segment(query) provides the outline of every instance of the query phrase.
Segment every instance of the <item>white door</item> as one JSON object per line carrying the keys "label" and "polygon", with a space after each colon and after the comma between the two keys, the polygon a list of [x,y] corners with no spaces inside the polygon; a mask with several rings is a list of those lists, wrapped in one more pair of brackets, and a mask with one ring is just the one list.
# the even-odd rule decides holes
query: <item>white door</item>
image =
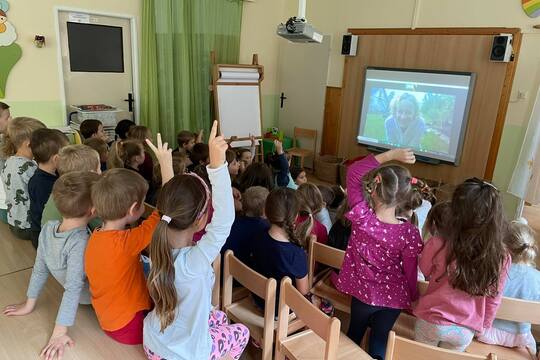
{"label": "white door", "polygon": [[[285,40],[280,40],[279,70],[279,78],[280,94],[284,98],[280,101],[279,122],[279,128],[288,136],[293,137],[294,127],[298,127],[317,130],[317,152],[319,154],[322,135],[326,89],[330,50],[330,36],[325,36],[322,44],[312,44],[292,43]],[[314,144],[300,140],[302,148],[312,149]]]}
{"label": "white door", "polygon": [[[126,101],[133,98],[132,43],[130,19],[64,11],[60,11],[58,15],[64,86],[67,110],[67,115],[74,110],[72,106],[77,105],[104,104],[116,108],[114,115],[117,120],[126,119],[134,119],[135,101]],[[87,54],[81,47],[87,42],[90,49]],[[73,61],[70,56],[74,57]]]}

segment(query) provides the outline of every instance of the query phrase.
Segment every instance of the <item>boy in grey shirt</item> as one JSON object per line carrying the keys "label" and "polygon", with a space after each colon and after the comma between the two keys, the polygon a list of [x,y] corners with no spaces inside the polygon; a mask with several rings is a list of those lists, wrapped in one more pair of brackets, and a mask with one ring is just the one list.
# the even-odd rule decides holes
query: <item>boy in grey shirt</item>
{"label": "boy in grey shirt", "polygon": [[3,313],[7,315],[25,315],[33,311],[38,297],[50,274],[65,288],[57,316],[56,323],[53,333],[47,345],[40,355],[53,357],[62,355],[66,345],[73,346],[73,341],[67,334],[68,327],[74,325],[78,304],[90,304],[90,298],[86,276],[84,272],[84,254],[90,233],[87,227],[88,223],[94,216],[91,200],[91,186],[100,179],[98,174],[91,172],[82,172],[78,171],[64,175],[57,180],[53,188],[52,195],[58,209],[62,215],[62,221],[50,221],[41,229],[37,254],[28,289],[26,303],[7,306]]}

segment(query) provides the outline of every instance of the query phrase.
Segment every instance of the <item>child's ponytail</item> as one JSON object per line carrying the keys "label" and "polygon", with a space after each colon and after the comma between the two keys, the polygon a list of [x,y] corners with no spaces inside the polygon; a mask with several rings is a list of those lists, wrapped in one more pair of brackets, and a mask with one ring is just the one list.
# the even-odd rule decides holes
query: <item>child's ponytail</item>
{"label": "child's ponytail", "polygon": [[157,203],[157,207],[162,215],[161,220],[154,231],[152,241],[150,245],[150,257],[152,265],[147,283],[150,295],[154,302],[156,313],[160,320],[162,333],[174,320],[176,315],[176,307],[178,303],[178,295],[174,284],[175,278],[175,271],[172,250],[168,237],[168,229],[179,230],[185,230],[192,226],[206,214],[210,197],[208,189],[203,180],[197,176],[184,174],[175,176],[162,187]]}
{"label": "child's ponytail", "polygon": [[305,248],[307,245],[309,235],[313,226],[313,219],[311,213],[307,211],[302,212],[308,215],[308,218],[300,224],[296,224],[297,217],[301,212],[301,202],[297,193],[293,189],[279,187],[273,190],[267,198],[265,208],[265,214],[269,222],[283,228],[287,234],[290,242]]}
{"label": "child's ponytail", "polygon": [[168,241],[167,233],[168,221],[161,220],[154,231],[151,244],[149,248],[152,264],[147,283],[149,293],[154,302],[156,314],[159,317],[161,326],[160,331],[162,332],[173,322],[176,315],[175,311],[178,301],[176,290],[174,283],[175,277],[175,271],[171,248]]}

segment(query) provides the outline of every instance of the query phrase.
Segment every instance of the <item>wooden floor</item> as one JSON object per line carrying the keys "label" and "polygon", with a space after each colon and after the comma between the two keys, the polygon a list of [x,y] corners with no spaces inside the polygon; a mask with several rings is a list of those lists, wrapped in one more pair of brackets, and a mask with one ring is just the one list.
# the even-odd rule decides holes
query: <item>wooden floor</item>
{"label": "wooden floor", "polygon": [[[6,317],[0,313],[0,360],[22,360],[39,359],[39,353],[46,344],[53,329],[58,308],[62,297],[63,289],[51,276],[41,294],[35,309],[31,314],[20,317]],[[67,350],[63,359],[70,360],[109,360],[113,359],[124,360],[146,360],[141,346],[132,346],[119,344],[109,338],[101,331],[94,312],[90,305],[80,305],[78,311],[75,324],[70,330],[71,337],[75,342],[75,347]],[[25,301],[27,288],[31,274],[35,256],[35,251],[30,242],[16,239],[5,224],[0,222],[0,307],[2,311],[6,305]],[[246,360],[260,358],[260,351],[249,345],[241,358]]]}

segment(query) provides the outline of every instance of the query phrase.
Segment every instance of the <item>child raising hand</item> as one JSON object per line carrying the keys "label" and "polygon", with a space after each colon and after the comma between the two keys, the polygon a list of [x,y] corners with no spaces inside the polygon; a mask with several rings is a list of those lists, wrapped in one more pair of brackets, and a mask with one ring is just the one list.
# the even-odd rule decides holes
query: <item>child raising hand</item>
{"label": "child raising hand", "polygon": [[[210,162],[207,168],[212,194],[202,178],[192,174],[177,175],[162,188],[157,204],[161,218],[154,233],[150,247],[150,257],[153,265],[148,278],[148,289],[155,306],[144,321],[144,350],[149,359],[218,359],[228,356],[238,360],[249,340],[249,330],[242,324],[228,325],[227,317],[223,312],[212,310],[211,300],[212,290],[215,279],[211,264],[217,257],[229,234],[235,215],[231,184],[225,157],[228,146],[223,137],[217,135],[217,122],[214,122],[209,139],[209,152]],[[192,246],[193,235],[204,228],[207,221],[210,200],[214,209],[214,214],[201,240]]]}
{"label": "child raising hand", "polygon": [[415,157],[411,149],[394,149],[376,156],[370,155],[356,162],[349,167],[347,175],[348,202],[351,210],[346,216],[351,222],[352,231],[342,268],[336,285],[339,290],[352,296],[351,311],[351,321],[347,336],[359,344],[363,337],[367,326],[372,327],[369,342],[369,353],[373,358],[384,359],[388,334],[402,309],[409,309],[412,302],[416,300],[417,264],[417,257],[423,247],[419,231],[412,223],[400,221],[395,215],[397,206],[411,202],[420,192],[415,189],[418,183],[404,167],[397,165],[381,165],[392,160],[412,165],[415,161]]}

